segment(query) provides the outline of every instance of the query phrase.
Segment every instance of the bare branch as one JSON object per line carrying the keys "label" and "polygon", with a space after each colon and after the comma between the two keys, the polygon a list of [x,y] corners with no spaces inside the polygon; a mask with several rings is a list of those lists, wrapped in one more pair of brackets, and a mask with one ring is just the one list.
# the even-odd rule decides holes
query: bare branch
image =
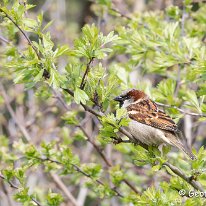
{"label": "bare branch", "polygon": [[11,116],[19,128],[21,132],[23,135],[24,140],[27,142],[28,142],[32,139],[31,138],[28,132],[25,127],[21,124],[16,116],[16,115],[9,102],[9,99],[7,94],[5,90],[3,85],[0,82],[0,90],[5,101],[6,106]]}
{"label": "bare branch", "polygon": [[63,99],[61,95],[53,89],[52,88],[54,95],[55,93],[55,98],[57,98],[61,103],[65,109],[65,110],[69,110],[69,108],[65,101]]}
{"label": "bare branch", "polygon": [[6,43],[6,44],[10,44],[9,40],[8,40],[5,38],[1,36],[0,35],[0,40]]}
{"label": "bare branch", "polygon": [[185,24],[186,14],[187,16],[185,6],[183,3],[182,15],[181,22],[181,36],[184,37],[185,35]]}
{"label": "bare branch", "polygon": [[106,157],[101,150],[96,144],[93,140],[92,142],[92,140],[88,134],[85,130],[81,125],[78,125],[78,126],[82,131],[87,138],[87,142],[88,140],[93,146],[102,158],[108,167],[111,167],[112,165],[112,164]]}
{"label": "bare branch", "polygon": [[78,206],[78,204],[76,200],[72,194],[70,192],[61,179],[57,174],[51,173],[50,173],[52,178],[59,188],[63,191],[67,198],[71,201],[74,206]]}

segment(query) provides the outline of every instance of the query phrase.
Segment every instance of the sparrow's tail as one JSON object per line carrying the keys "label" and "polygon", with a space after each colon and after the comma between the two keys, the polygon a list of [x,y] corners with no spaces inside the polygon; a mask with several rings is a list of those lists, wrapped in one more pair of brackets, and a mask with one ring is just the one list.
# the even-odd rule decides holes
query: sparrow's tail
{"label": "sparrow's tail", "polygon": [[192,153],[191,149],[187,148],[185,148],[183,144],[180,142],[178,142],[175,146],[179,148],[181,150],[193,160],[196,160],[198,158]]}
{"label": "sparrow's tail", "polygon": [[179,139],[179,138],[173,135],[170,135],[169,139],[171,143],[171,145],[175,146],[181,150],[188,156],[193,160],[196,160],[197,158],[188,147],[183,145],[183,144]]}

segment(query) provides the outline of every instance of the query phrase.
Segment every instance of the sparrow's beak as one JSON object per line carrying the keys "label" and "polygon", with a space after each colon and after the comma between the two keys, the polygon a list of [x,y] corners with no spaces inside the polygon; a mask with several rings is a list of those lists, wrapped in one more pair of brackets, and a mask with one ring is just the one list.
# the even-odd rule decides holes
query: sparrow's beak
{"label": "sparrow's beak", "polygon": [[122,102],[123,100],[122,96],[118,96],[114,98],[114,101]]}

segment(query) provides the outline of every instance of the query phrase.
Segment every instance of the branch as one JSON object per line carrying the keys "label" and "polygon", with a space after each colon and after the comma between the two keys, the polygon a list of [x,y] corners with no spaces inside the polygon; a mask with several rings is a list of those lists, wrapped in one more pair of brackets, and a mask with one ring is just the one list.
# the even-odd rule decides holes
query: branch
{"label": "branch", "polygon": [[184,37],[185,35],[185,25],[186,11],[184,3],[183,6],[182,12],[181,25],[181,36]]}
{"label": "branch", "polygon": [[0,173],[0,178],[6,181],[10,186],[11,187],[15,189],[19,189],[17,186],[10,181],[6,180],[6,178],[1,174]]}
{"label": "branch", "polygon": [[[89,112],[97,117],[102,117],[103,115],[103,113],[100,113],[95,110],[80,102],[80,104],[84,109],[84,110]],[[65,92],[69,94],[73,97],[74,97],[74,92],[72,90],[68,89],[62,88]]]}
{"label": "branch", "polygon": [[186,114],[193,116],[195,116],[206,117],[206,114],[202,113],[202,114],[190,112],[188,112],[182,109],[175,106],[165,104],[156,102],[157,105],[168,108],[174,108],[181,112],[181,113]]}
{"label": "branch", "polygon": [[[69,163],[76,171],[89,178],[92,180],[93,180],[93,177],[89,174],[85,172],[78,166],[72,163]],[[47,161],[52,162],[58,164],[62,166],[66,166],[64,164],[59,161],[48,158],[40,158],[34,157],[42,161]],[[122,198],[125,197],[115,188],[109,188],[116,193],[116,195]],[[95,181],[99,184],[103,186],[105,186],[103,182],[100,180],[96,179]]]}
{"label": "branch", "polygon": [[68,105],[63,99],[61,95],[53,89],[52,88],[54,95],[55,93],[55,98],[57,98],[63,106],[64,106],[65,110],[69,110],[69,106]]}
{"label": "branch", "polygon": [[[82,131],[87,138],[87,139],[93,146],[102,158],[108,167],[112,167],[113,166],[112,164],[106,157],[101,150],[96,144],[95,142],[91,140],[91,138],[85,130],[81,125],[78,125],[78,126]],[[122,181],[129,187],[137,194],[139,194],[139,193],[135,187],[126,179],[124,178]]]}
{"label": "branch", "polygon": [[1,36],[0,35],[0,40],[8,44],[10,44],[9,40],[8,40],[5,38]]}
{"label": "branch", "polygon": [[[19,25],[12,19],[13,18],[9,16],[4,10],[0,8],[0,12],[1,12],[5,14],[5,18],[6,16],[18,29],[23,35],[27,41],[29,45],[31,45],[32,48],[36,54],[38,59],[41,60],[41,58],[40,54],[36,48],[33,44],[32,42],[27,35],[25,31],[23,31]],[[50,78],[50,75],[48,71],[44,68],[41,69],[44,69],[43,75],[46,79]]]}
{"label": "branch", "polygon": [[[11,187],[18,190],[20,188],[14,184],[10,181],[9,181],[1,174],[0,173],[0,178],[7,182],[10,186]],[[44,206],[36,200],[37,199],[32,198],[31,199],[35,204],[39,206]]]}
{"label": "branch", "polygon": [[74,206],[78,206],[78,204],[76,200],[72,194],[70,192],[61,179],[57,174],[50,173],[52,178],[57,185],[64,193],[67,197],[72,203]]}
{"label": "branch", "polygon": [[83,90],[85,86],[86,83],[85,80],[90,70],[90,65],[92,62],[94,58],[95,57],[92,57],[87,64],[86,69],[84,74],[80,85],[80,89],[82,89]]}
{"label": "branch", "polygon": [[[186,181],[192,186],[196,189],[200,191],[203,191],[203,189],[200,183],[199,183],[194,180],[192,180],[186,176],[183,172],[176,167],[167,162],[165,162],[164,165],[166,165],[176,174]],[[141,146],[147,150],[148,150],[148,146],[147,145],[140,142],[135,139],[134,138],[129,132],[122,128],[120,128],[119,131],[130,139],[131,143],[133,143]],[[82,108],[86,108],[85,110],[93,114],[98,118],[103,116],[103,114],[101,114],[89,107],[87,106],[82,103],[80,104],[84,107]],[[70,90],[66,89],[63,89],[69,93],[69,94],[73,94],[74,93]],[[171,107],[171,106],[158,103],[161,106]],[[190,115],[194,115],[194,113],[190,113]],[[199,114],[195,114],[195,116],[199,116]],[[182,111],[184,110],[177,108]],[[175,106],[174,108],[176,108]]]}
{"label": "branch", "polygon": [[192,187],[202,192],[205,192],[203,188],[200,183],[194,180],[190,177],[188,177],[178,168],[167,162],[166,162],[162,164],[168,167],[177,175],[183,179],[192,186],[194,186]]}
{"label": "branch", "polygon": [[17,205],[13,202],[12,198],[13,199],[10,195],[10,189],[9,191],[6,184],[7,183],[3,181],[2,184],[2,193],[3,191],[5,195],[6,195],[8,203],[8,206],[14,206]]}
{"label": "branch", "polygon": [[30,44],[31,46],[35,52],[39,60],[41,59],[41,58],[37,50],[34,46],[33,44],[25,32],[26,31],[23,31],[19,25],[7,14],[4,10],[0,8],[0,12],[4,13],[7,18],[16,26],[23,35],[28,42],[29,46]]}
{"label": "branch", "polygon": [[16,116],[16,115],[9,102],[9,99],[5,90],[2,84],[0,82],[0,90],[5,101],[6,106],[11,116],[15,122],[17,126],[18,126],[20,130],[23,135],[24,139],[24,141],[28,142],[32,139],[31,138],[28,132],[25,127],[21,124]]}
{"label": "branch", "polygon": [[122,13],[118,10],[114,8],[110,8],[110,10],[115,12],[121,16],[122,17],[127,19],[128,20],[132,20],[132,18]]}
{"label": "branch", "polygon": [[91,138],[86,131],[81,125],[78,125],[78,126],[87,138],[87,141],[91,143],[92,145],[96,150],[102,158],[108,167],[112,167],[112,163],[108,160],[101,150]]}

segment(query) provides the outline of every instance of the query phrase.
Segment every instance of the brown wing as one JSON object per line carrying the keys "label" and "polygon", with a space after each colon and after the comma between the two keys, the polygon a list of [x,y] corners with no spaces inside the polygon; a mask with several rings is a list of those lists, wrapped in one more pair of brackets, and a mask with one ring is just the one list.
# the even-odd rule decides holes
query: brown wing
{"label": "brown wing", "polygon": [[168,131],[175,132],[179,133],[181,131],[179,131],[177,126],[173,120],[164,112],[158,109],[156,103],[148,99],[135,104],[133,104],[127,107],[127,110],[131,119],[150,126],[164,130]]}

